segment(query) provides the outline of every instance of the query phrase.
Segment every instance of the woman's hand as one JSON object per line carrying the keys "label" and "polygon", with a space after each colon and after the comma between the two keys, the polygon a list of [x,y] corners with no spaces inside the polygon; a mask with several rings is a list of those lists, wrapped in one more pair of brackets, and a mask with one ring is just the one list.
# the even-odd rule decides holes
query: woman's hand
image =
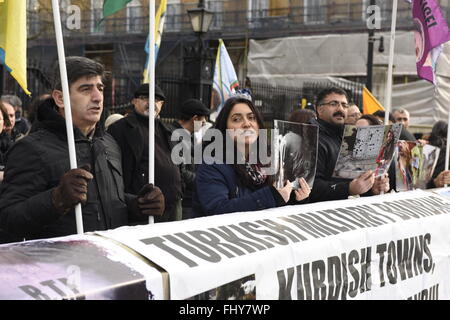
{"label": "woman's hand", "polygon": [[295,191],[296,199],[297,201],[301,201],[309,197],[311,190],[311,189],[304,178],[299,178],[298,181],[300,185],[300,188],[296,190]]}
{"label": "woman's hand", "polygon": [[287,181],[286,185],[282,188],[276,190],[279,192],[283,199],[286,204],[289,201],[291,192],[293,187],[291,182],[289,181]]}

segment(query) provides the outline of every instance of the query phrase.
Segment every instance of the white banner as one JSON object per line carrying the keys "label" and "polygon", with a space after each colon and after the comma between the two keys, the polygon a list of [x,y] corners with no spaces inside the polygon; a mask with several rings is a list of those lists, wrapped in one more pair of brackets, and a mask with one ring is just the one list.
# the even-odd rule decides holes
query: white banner
{"label": "white banner", "polygon": [[450,263],[450,200],[444,196],[422,191],[414,191],[373,197],[278,208],[257,212],[237,213],[163,224],[123,228],[98,234],[120,242],[136,251],[167,271],[170,278],[170,299],[177,299],[400,299],[450,299],[450,281],[448,274]]}

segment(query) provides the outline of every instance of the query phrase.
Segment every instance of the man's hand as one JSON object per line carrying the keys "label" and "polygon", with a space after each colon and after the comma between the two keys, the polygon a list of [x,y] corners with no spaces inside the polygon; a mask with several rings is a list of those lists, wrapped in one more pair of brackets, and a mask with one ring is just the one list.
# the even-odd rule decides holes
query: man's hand
{"label": "man's hand", "polygon": [[375,181],[375,177],[373,171],[369,171],[364,173],[357,178],[351,181],[350,185],[349,186],[349,194],[353,196],[356,195],[360,195],[365,193],[370,190],[373,186]]}
{"label": "man's hand", "polygon": [[372,192],[374,195],[378,195],[383,194],[389,192],[390,186],[389,180],[389,176],[386,174],[384,174],[384,175],[377,178],[375,180],[374,184],[372,188]]}
{"label": "man's hand", "polygon": [[433,181],[436,187],[441,188],[445,186],[450,184],[450,170],[446,170],[448,171],[442,171]]}
{"label": "man's hand", "polygon": [[287,181],[286,185],[282,188],[277,190],[282,197],[285,203],[288,203],[293,187],[291,182],[289,181]]}
{"label": "man's hand", "polygon": [[145,215],[158,216],[163,215],[165,208],[165,201],[164,196],[159,188],[151,184],[147,184],[142,187],[137,197],[137,205],[140,212]]}
{"label": "man's hand", "polygon": [[66,213],[80,203],[85,204],[87,200],[88,183],[93,179],[93,175],[90,172],[90,165],[84,165],[83,167],[71,170],[67,172],[61,177],[59,185],[52,191],[52,200],[53,204],[58,211],[64,214]]}

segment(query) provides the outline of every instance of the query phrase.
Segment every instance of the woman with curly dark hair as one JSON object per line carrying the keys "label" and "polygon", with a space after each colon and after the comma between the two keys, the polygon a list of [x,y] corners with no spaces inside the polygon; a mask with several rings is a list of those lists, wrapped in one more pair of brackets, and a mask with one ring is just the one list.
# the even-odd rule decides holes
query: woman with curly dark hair
{"label": "woman with curly dark hair", "polygon": [[[264,129],[264,124],[260,114],[251,101],[245,98],[233,97],[226,102],[217,119],[214,127],[223,144],[223,153],[218,149],[211,159],[203,159],[203,163],[198,167],[196,175],[196,187],[193,198],[193,210],[196,216],[203,216],[237,212],[262,210],[284,205],[290,201],[293,186],[289,181],[282,189],[276,189],[273,185],[273,177],[265,173],[258,149],[260,145],[260,130]],[[294,191],[296,201],[301,201],[309,197],[310,188],[304,179],[299,179],[300,189]],[[230,164],[227,160],[231,160]]]}

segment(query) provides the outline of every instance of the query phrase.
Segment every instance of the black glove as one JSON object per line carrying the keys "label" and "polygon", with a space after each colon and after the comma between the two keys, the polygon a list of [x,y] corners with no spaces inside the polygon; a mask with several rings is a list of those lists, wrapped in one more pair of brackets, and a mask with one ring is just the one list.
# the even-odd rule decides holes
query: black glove
{"label": "black glove", "polygon": [[160,189],[152,184],[145,184],[137,195],[137,206],[141,214],[155,216],[159,216],[163,215],[165,208],[165,199],[163,194]]}
{"label": "black glove", "polygon": [[52,191],[52,200],[53,204],[57,210],[64,214],[74,207],[79,203],[85,204],[87,200],[88,182],[93,179],[93,175],[89,172],[91,168],[89,164],[88,164],[81,167],[82,168],[73,169],[67,172],[61,177],[59,185]]}

